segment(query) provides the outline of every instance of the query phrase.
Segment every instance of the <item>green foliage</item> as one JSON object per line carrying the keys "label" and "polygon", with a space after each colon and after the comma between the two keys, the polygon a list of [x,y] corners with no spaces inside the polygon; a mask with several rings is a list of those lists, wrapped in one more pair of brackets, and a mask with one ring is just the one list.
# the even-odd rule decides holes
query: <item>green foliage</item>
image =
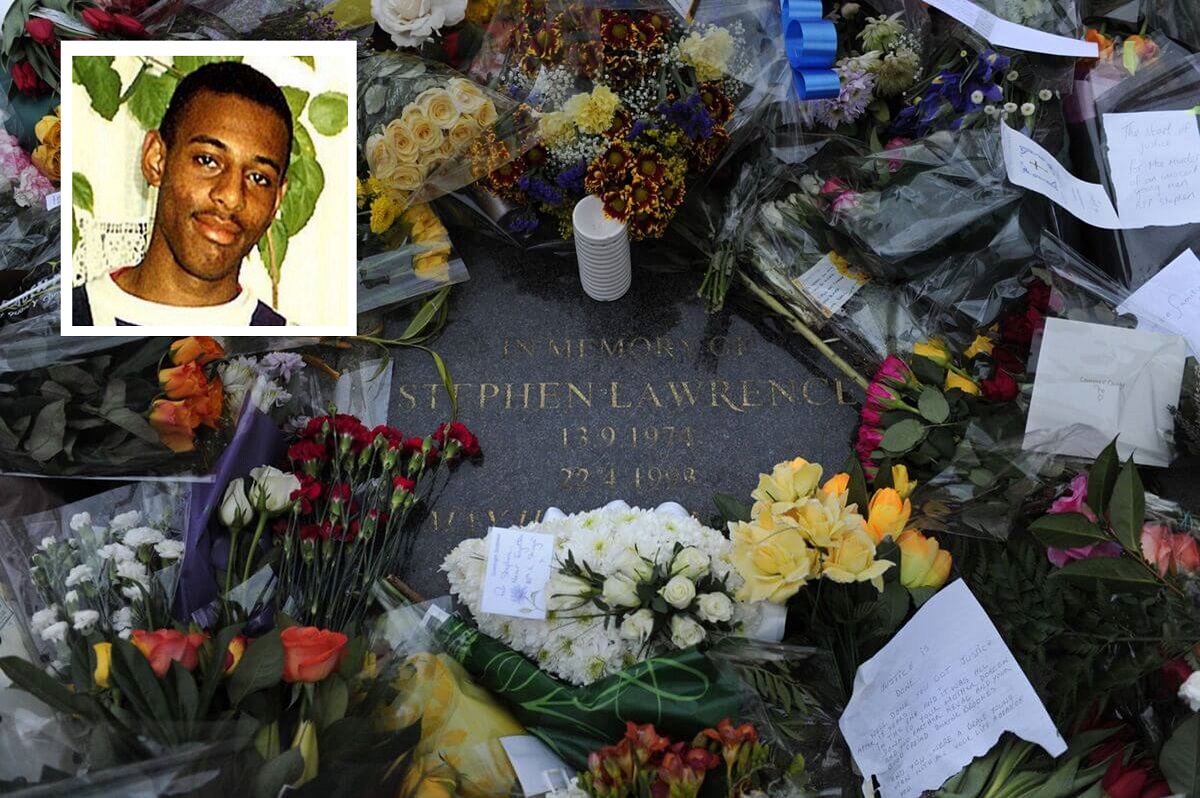
{"label": "green foliage", "polygon": [[939,424],[946,422],[950,415],[950,406],[942,392],[933,387],[924,387],[918,401],[918,408],[923,418],[932,423]]}
{"label": "green foliage", "polygon": [[72,177],[72,204],[76,207],[86,211],[90,214],[94,214],[94,193],[91,185],[86,176],[78,172],[73,172]]}
{"label": "green foliage", "polygon": [[730,522],[748,522],[751,518],[751,508],[730,495],[723,493],[716,493],[713,499],[721,518],[720,528],[725,529]]}
{"label": "green foliage", "polygon": [[128,93],[127,106],[130,112],[142,127],[147,130],[154,130],[159,127],[165,114],[178,83],[177,78],[168,72],[157,76],[144,68],[134,81]]}
{"label": "green foliage", "polygon": [[273,630],[256,639],[246,650],[240,663],[229,678],[227,689],[231,703],[236,706],[248,695],[277,685],[282,678],[284,659],[284,654],[279,629]]}
{"label": "green foliage", "polygon": [[1071,548],[1091,545],[1109,540],[1108,536],[1095,524],[1079,513],[1060,513],[1046,515],[1035,520],[1030,526],[1030,530],[1038,540],[1048,547]]}
{"label": "green foliage", "polygon": [[1160,767],[1174,792],[1189,796],[1200,795],[1200,714],[1194,714],[1175,729],[1171,736],[1162,747],[1159,762]]}
{"label": "green foliage", "polygon": [[348,97],[342,92],[325,92],[314,97],[308,107],[308,120],[316,131],[323,136],[332,136],[336,135],[346,128],[348,121]]}
{"label": "green foliage", "polygon": [[1102,452],[1093,464],[1089,471],[1087,504],[1098,517],[1104,517],[1115,485],[1119,464],[1116,448],[1115,438]]}
{"label": "green foliage", "polygon": [[107,121],[112,121],[121,105],[121,78],[112,65],[115,56],[77,56],[72,60],[73,80],[84,87],[89,96],[92,108]]}
{"label": "green foliage", "polygon": [[884,450],[893,454],[902,454],[911,450],[924,440],[927,432],[926,428],[918,420],[909,418],[899,422],[887,428],[882,437],[881,445]]}
{"label": "green foliage", "polygon": [[1145,492],[1136,466],[1131,457],[1117,475],[1108,510],[1113,532],[1125,550],[1135,557],[1141,557],[1140,538],[1145,518]]}

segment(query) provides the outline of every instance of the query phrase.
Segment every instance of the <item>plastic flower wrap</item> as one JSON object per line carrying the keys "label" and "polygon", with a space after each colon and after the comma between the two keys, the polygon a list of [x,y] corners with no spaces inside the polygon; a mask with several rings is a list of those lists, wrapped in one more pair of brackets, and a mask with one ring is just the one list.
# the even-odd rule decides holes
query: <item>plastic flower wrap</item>
{"label": "plastic flower wrap", "polygon": [[469,608],[482,630],[525,653],[551,672],[573,684],[589,684],[648,657],[701,644],[737,630],[755,616],[732,597],[741,582],[728,564],[729,544],[724,537],[691,518],[676,505],[646,511],[617,502],[599,510],[565,516],[555,511],[523,530],[554,537],[555,559],[545,598],[546,620],[526,620],[482,612],[482,589],[487,563],[487,539],[469,539],[450,552],[442,567],[448,574],[452,592]]}

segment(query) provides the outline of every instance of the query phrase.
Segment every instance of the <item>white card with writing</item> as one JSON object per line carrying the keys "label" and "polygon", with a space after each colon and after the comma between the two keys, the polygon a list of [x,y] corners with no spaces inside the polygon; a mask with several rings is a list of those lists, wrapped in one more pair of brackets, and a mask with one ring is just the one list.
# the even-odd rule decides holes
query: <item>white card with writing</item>
{"label": "white card with writing", "polygon": [[825,318],[830,318],[839,312],[868,280],[867,276],[856,272],[838,253],[829,253],[803,274],[792,281],[818,306]]}
{"label": "white card with writing", "polygon": [[1005,123],[1001,123],[1001,138],[1008,178],[1012,183],[1042,194],[1083,221],[1093,226],[1106,229],[1119,229],[1123,227],[1115,209],[1103,186],[1081,180],[1073,175],[1047,151],[1032,139]]}
{"label": "white card with writing", "polygon": [[481,608],[483,612],[527,619],[545,619],[547,614],[546,591],[553,567],[555,539],[553,535],[541,534],[517,529],[492,527],[487,536],[488,559],[483,585]]}
{"label": "white card with writing", "polygon": [[883,798],[908,798],[939,787],[978,756],[986,754],[1006,730],[1043,748],[1054,757],[1064,753],[1067,747],[1047,711],[980,604],[961,579],[945,587],[929,600],[877,655],[858,668],[852,697],[838,724],[867,783],[872,775],[878,779]]}
{"label": "white card with writing", "polygon": [[523,792],[528,796],[541,795],[549,791],[565,789],[575,774],[574,770],[561,760],[550,748],[537,738],[530,735],[520,735],[500,738],[500,742],[510,760]]}
{"label": "white card with writing", "polygon": [[1118,314],[1132,313],[1138,317],[1138,328],[1177,334],[1188,340],[1192,354],[1200,359],[1200,258],[1191,250],[1187,250],[1117,306]]}
{"label": "white card with writing", "polygon": [[1191,110],[1103,114],[1102,119],[1107,145],[1107,154],[1118,213],[1123,226],[1131,229],[1152,226],[1176,226],[1200,222],[1200,120]]}
{"label": "white card with writing", "polygon": [[62,196],[61,192],[53,192],[46,196],[45,201],[47,210],[52,210],[61,206],[61,200]]}
{"label": "white card with writing", "polygon": [[1098,45],[1093,42],[1061,36],[1011,22],[1000,17],[968,0],[925,0],[929,4],[976,31],[991,44],[1025,51],[1080,58],[1099,58]]}
{"label": "white card with writing", "polygon": [[1165,467],[1171,463],[1174,424],[1169,407],[1178,404],[1188,350],[1186,340],[1176,335],[1053,318],[1047,320],[1041,345],[1023,443],[1024,450],[1095,459],[1115,436],[1119,455],[1143,465]]}

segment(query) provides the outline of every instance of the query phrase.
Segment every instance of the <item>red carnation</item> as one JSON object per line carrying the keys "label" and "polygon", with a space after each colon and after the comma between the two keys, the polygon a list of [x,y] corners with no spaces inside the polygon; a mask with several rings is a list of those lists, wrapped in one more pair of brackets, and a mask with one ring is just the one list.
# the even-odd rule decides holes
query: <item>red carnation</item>
{"label": "red carnation", "polygon": [[455,421],[449,425],[448,432],[445,424],[441,424],[433,435],[434,440],[443,445],[443,448],[450,448],[445,441],[446,437],[456,443],[466,457],[471,458],[480,456],[482,452],[477,439],[463,423]]}
{"label": "red carnation", "polygon": [[321,537],[321,528],[316,524],[305,524],[300,527],[299,532],[299,538],[303,541],[315,541]]}
{"label": "red carnation", "polygon": [[311,514],[313,510],[313,503],[321,496],[322,490],[322,486],[319,481],[306,475],[299,475],[301,487],[292,492],[289,498],[294,501],[299,499],[301,511],[306,514]]}
{"label": "red carnation", "polygon": [[415,481],[403,476],[396,476],[393,480],[393,486],[396,491],[400,492],[409,493],[413,492],[415,485]]}
{"label": "red carnation", "polygon": [[289,447],[288,452],[288,458],[294,463],[302,464],[314,461],[324,461],[326,458],[326,450],[324,445],[313,440],[302,440]]}
{"label": "red carnation", "polygon": [[397,429],[384,425],[380,425],[370,432],[374,439],[382,438],[389,448],[398,449],[404,447],[404,439],[402,433]]}
{"label": "red carnation", "polygon": [[82,15],[84,22],[96,31],[102,33],[106,33],[114,30],[116,23],[114,16],[101,8],[91,7],[83,10]]}
{"label": "red carnation", "polygon": [[45,93],[49,90],[49,85],[45,83],[38,74],[35,68],[27,61],[21,61],[14,64],[11,68],[12,81],[19,91],[26,95],[35,96]]}
{"label": "red carnation", "polygon": [[300,438],[313,439],[322,435],[326,423],[331,422],[331,419],[327,416],[321,416],[310,419],[300,434]]}
{"label": "red carnation", "polygon": [[1018,386],[1014,378],[1002,369],[997,369],[995,375],[990,379],[985,379],[980,382],[983,395],[989,400],[999,402],[1008,402],[1015,398],[1018,393]]}
{"label": "red carnation", "polygon": [[36,43],[44,45],[50,45],[54,43],[55,39],[55,29],[53,23],[46,19],[38,18],[34,17],[26,21],[25,26],[26,31]]}

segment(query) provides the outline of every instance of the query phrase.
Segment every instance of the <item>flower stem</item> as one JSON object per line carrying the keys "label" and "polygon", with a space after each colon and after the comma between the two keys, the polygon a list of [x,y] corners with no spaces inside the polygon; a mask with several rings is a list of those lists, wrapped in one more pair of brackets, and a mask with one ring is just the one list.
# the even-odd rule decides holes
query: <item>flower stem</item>
{"label": "flower stem", "polygon": [[265,511],[260,511],[260,515],[256,530],[247,553],[245,566],[243,571],[242,582],[248,581],[258,544],[267,523],[268,517]]}
{"label": "flower stem", "polygon": [[230,530],[229,545],[229,550],[227,556],[227,564],[222,602],[224,606],[228,621],[232,621],[232,614],[229,609],[228,596],[232,587],[232,576],[234,568],[237,540],[242,527],[238,526]]}

